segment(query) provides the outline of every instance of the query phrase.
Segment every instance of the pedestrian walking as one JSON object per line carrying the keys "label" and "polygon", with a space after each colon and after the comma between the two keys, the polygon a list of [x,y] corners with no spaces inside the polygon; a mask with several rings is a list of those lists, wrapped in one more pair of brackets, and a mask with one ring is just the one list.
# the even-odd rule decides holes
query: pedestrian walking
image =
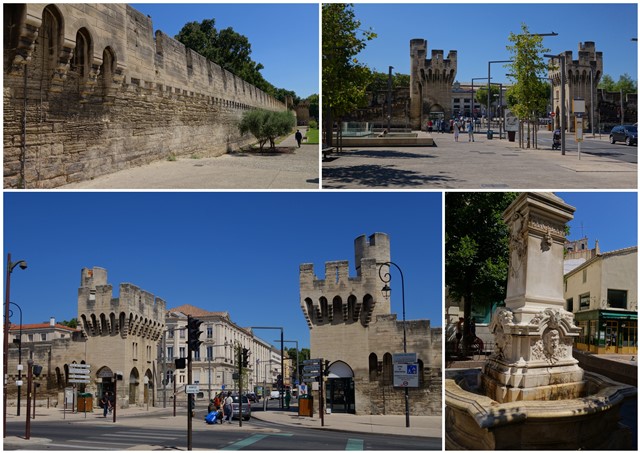
{"label": "pedestrian walking", "polygon": [[428,132],[431,133],[433,129],[433,123],[430,119],[427,124]]}
{"label": "pedestrian walking", "polygon": [[100,404],[103,409],[103,417],[105,417],[106,418],[109,406],[109,401],[106,391],[102,396],[100,400]]}
{"label": "pedestrian walking", "polygon": [[295,140],[297,141],[298,147],[299,148],[301,147],[301,143],[303,138],[302,134],[299,129],[295,134]]}
{"label": "pedestrian walking", "polygon": [[226,421],[230,424],[232,419],[233,413],[233,399],[231,395],[231,394],[230,390],[227,394],[227,396],[224,401],[224,413],[226,417]]}
{"label": "pedestrian walking", "polygon": [[285,395],[284,399],[285,403],[285,407],[288,411],[290,409],[291,393],[289,389],[287,389]]}
{"label": "pedestrian walking", "polygon": [[474,126],[472,121],[471,120],[468,124],[468,128],[469,142],[474,142]]}
{"label": "pedestrian walking", "polygon": [[459,129],[458,122],[453,122],[453,126],[454,140],[456,142],[458,142],[459,133],[460,131]]}

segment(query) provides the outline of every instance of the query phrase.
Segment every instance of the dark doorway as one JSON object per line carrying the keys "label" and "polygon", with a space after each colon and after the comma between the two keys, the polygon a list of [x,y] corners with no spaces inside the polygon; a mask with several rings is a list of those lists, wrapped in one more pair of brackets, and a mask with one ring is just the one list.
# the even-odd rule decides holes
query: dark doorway
{"label": "dark doorway", "polygon": [[336,413],[350,413],[355,414],[355,395],[353,378],[329,378],[326,386],[327,398],[327,408]]}

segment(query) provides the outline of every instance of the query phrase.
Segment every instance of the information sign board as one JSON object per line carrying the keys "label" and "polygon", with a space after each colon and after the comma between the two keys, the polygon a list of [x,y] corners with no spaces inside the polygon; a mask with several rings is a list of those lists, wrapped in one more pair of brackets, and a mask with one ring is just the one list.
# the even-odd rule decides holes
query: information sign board
{"label": "information sign board", "polygon": [[419,386],[418,365],[417,363],[394,363],[394,387],[406,387],[415,388]]}
{"label": "information sign board", "polygon": [[195,394],[199,393],[199,386],[195,384],[189,384],[185,386],[185,393],[190,394]]}

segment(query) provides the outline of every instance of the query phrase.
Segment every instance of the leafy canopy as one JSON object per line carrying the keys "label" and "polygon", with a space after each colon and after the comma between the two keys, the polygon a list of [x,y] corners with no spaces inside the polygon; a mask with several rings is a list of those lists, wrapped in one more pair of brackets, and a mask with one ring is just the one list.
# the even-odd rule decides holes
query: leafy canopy
{"label": "leafy canopy", "polygon": [[445,194],[445,262],[446,284],[452,297],[465,299],[465,318],[469,317],[472,303],[478,306],[489,306],[495,302],[503,300],[506,295],[506,289],[509,255],[509,231],[502,218],[503,212],[516,197],[515,193],[500,192],[496,193],[458,192]]}
{"label": "leafy canopy", "polygon": [[530,34],[526,24],[522,24],[520,34],[510,33],[509,40],[514,44],[506,47],[512,54],[512,62],[507,65],[515,81],[510,90],[510,98],[514,103],[509,106],[520,120],[530,121],[536,119],[541,112],[545,112],[547,103],[545,83],[548,67],[544,59],[543,54],[550,51],[542,45],[542,36]]}
{"label": "leafy canopy", "polygon": [[296,124],[295,116],[289,111],[283,111],[277,112],[258,109],[246,111],[238,126],[240,133],[243,134],[250,132],[258,140],[261,152],[267,141],[269,141],[271,150],[275,148],[275,139],[280,136],[288,134]]}
{"label": "leafy canopy", "polygon": [[629,93],[637,93],[637,83],[631,77],[631,76],[626,73],[620,76],[618,82],[615,82],[611,76],[607,74],[603,75],[598,86],[598,88],[602,89],[608,92],[619,92],[621,91],[626,94]]}
{"label": "leafy canopy", "polygon": [[328,108],[333,116],[338,118],[362,105],[366,98],[366,89],[371,81],[371,72],[367,66],[359,62],[356,56],[366,47],[366,43],[377,36],[372,30],[361,30],[361,22],[357,20],[351,4],[325,3],[322,7],[322,76],[323,108]]}

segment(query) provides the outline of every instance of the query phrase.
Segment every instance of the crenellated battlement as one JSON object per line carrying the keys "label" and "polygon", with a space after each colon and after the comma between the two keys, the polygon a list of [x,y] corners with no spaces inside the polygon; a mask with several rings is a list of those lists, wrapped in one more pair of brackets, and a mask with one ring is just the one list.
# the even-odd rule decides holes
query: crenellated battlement
{"label": "crenellated battlement", "polygon": [[159,338],[165,323],[166,303],[163,299],[156,297],[151,293],[129,283],[122,283],[119,287],[119,297],[114,297],[112,285],[106,284],[107,278],[107,269],[99,268],[88,269],[84,267],[81,272],[81,286],[78,291],[78,316],[86,336],[119,335],[125,337],[130,334],[135,335],[143,335],[153,340]]}

